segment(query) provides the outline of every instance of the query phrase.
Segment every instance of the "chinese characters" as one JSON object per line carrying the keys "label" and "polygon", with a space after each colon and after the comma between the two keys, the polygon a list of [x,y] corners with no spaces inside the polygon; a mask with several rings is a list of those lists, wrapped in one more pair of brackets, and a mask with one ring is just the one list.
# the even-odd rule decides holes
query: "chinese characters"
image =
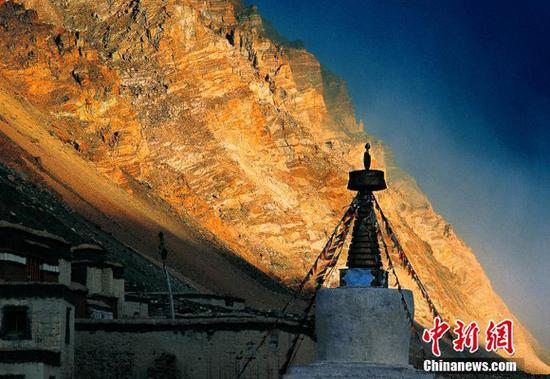
{"label": "chinese characters", "polygon": [[[515,351],[513,344],[513,320],[506,319],[498,323],[491,320],[488,325],[485,334],[485,349],[489,352],[496,352],[502,348],[508,355],[513,355]],[[451,331],[457,336],[452,342],[452,346],[455,351],[461,352],[466,349],[471,353],[477,352],[479,345],[479,339],[480,329],[477,322],[473,321],[466,325],[462,320],[456,320],[456,327]],[[427,343],[431,343],[432,354],[438,357],[441,356],[440,341],[451,328],[449,324],[441,320],[439,316],[434,319],[434,326],[430,329],[425,329],[422,335],[422,340]]]}

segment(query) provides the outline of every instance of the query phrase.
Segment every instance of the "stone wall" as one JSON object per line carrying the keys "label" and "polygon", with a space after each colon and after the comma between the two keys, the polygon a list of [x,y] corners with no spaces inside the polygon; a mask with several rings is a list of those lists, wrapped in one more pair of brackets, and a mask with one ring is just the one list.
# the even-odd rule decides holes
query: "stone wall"
{"label": "stone wall", "polygon": [[56,378],[60,377],[60,369],[57,367],[52,367],[40,362],[26,362],[28,363],[8,364],[4,363],[0,363],[0,373],[3,377],[5,375],[7,376],[12,375],[15,377],[22,374],[25,378],[42,379],[51,379],[52,377]]}
{"label": "stone wall", "polygon": [[113,290],[112,292],[113,284],[113,272],[112,268],[106,267],[102,269],[102,282],[101,286],[102,290],[101,292],[105,294],[112,295],[113,295]]}
{"label": "stone wall", "polygon": [[90,294],[102,293],[102,288],[103,280],[102,271],[100,268],[92,267],[88,267],[86,274],[87,275],[86,280],[86,285],[88,288]]}
{"label": "stone wall", "polygon": [[70,286],[71,284],[71,262],[64,259],[60,259],[59,262],[59,275],[58,282],[65,285]]}
{"label": "stone wall", "polygon": [[149,314],[148,308],[148,304],[144,302],[130,301],[125,301],[124,304],[121,315],[121,318],[147,318]]}
{"label": "stone wall", "polygon": [[117,313],[118,317],[123,317],[124,310],[125,306],[124,304],[125,298],[125,283],[124,279],[113,278],[112,281],[111,294],[118,299],[117,304]]}
{"label": "stone wall", "polygon": [[[74,350],[74,306],[65,300],[58,298],[0,298],[0,310],[5,306],[24,306],[28,307],[28,314],[30,319],[31,339],[13,340],[4,340],[0,339],[0,349],[9,350],[21,349],[22,350],[47,350],[61,353],[60,360],[61,365],[60,378],[72,378]],[[66,312],[69,307],[70,311],[69,327],[71,335],[68,344],[66,341]],[[38,363],[29,369],[36,370],[41,370]],[[9,372],[6,367],[2,366],[1,372]],[[27,368],[28,364],[23,365]],[[46,371],[52,368],[47,368]]]}
{"label": "stone wall", "polygon": [[[235,378],[249,355],[273,324],[276,319],[246,316],[236,316],[174,320],[79,320],[76,325],[75,377],[91,379],[100,378],[193,378],[202,379]],[[289,345],[299,328],[296,322],[282,321],[256,355],[256,359],[250,364],[243,378],[278,378],[278,369],[284,362]],[[314,355],[314,343],[310,336],[305,336],[294,363],[312,362]]]}

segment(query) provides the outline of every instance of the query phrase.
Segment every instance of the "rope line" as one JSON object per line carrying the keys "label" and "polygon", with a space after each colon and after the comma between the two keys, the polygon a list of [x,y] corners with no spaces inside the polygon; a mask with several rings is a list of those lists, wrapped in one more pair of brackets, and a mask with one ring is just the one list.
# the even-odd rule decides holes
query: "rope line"
{"label": "rope line", "polygon": [[[315,285],[313,293],[299,320],[299,327],[305,326],[308,321],[309,315],[314,306],[317,293],[332,274],[336,267],[339,258],[342,252],[353,221],[355,220],[358,207],[358,196],[356,196],[350,204],[343,216],[334,229],[323,249],[317,257],[311,267],[281,311],[279,315],[249,356],[237,376],[240,379],[260,349],[280,323],[281,319],[285,317],[290,306],[302,292],[309,281],[313,278]],[[389,221],[383,212],[375,196],[370,194],[376,209],[371,209],[370,217],[372,217],[376,230],[377,236],[382,242],[384,253],[388,263],[388,268],[395,279],[396,286],[401,296],[401,301],[403,305],[410,328],[420,345],[422,358],[427,358],[420,334],[415,325],[412,313],[406,301],[386,240],[390,239],[402,265],[418,287],[421,293],[434,317],[439,316],[443,321],[443,318],[434,305],[425,287],[405,253]],[[303,334],[299,332],[293,338],[290,346],[287,352],[285,361],[278,372],[282,378],[297,355],[298,349],[303,340]],[[376,216],[377,210],[383,225],[383,229]]]}
{"label": "rope line", "polygon": [[[280,323],[281,319],[285,317],[290,306],[302,292],[309,280],[314,276],[316,284],[315,290],[306,309],[307,313],[304,310],[299,326],[303,326],[303,319],[307,317],[314,301],[316,293],[325,280],[327,271],[332,264],[333,261],[338,259],[349,231],[351,223],[355,217],[355,215],[358,205],[358,197],[356,196],[351,202],[343,216],[334,229],[334,230],[321,252],[316,258],[313,264],[301,282],[296,290],[284,306],[270,329],[264,335],[247,359],[238,374],[237,379],[241,378],[261,347],[263,346],[269,337],[275,330]],[[295,339],[292,344],[292,350],[296,345]],[[288,359],[288,351],[287,353],[287,361]],[[339,250],[338,254],[335,253]]]}
{"label": "rope line", "polygon": [[[324,270],[329,273],[319,278],[313,296],[312,296],[308,305],[303,313],[300,325],[303,325],[307,321],[309,314],[315,303],[317,292],[320,290],[327,278],[329,278],[336,267],[336,265],[344,247],[344,243],[343,243],[337,247],[337,253],[333,255],[332,260],[327,265],[327,269]],[[287,371],[296,355],[298,350],[297,347],[298,341],[302,335],[299,331],[293,339],[291,346],[287,353],[286,359],[279,372],[281,378]],[[343,229],[343,237],[342,241],[344,241],[349,233],[351,222],[350,222],[347,229]],[[352,214],[352,219],[355,219],[356,208]]]}
{"label": "rope line", "polygon": [[388,268],[394,277],[395,278],[396,286],[401,297],[401,301],[403,305],[410,328],[421,349],[420,351],[422,359],[424,359],[427,357],[423,342],[419,332],[414,322],[414,318],[403,293],[401,284],[400,282],[387,246],[384,236],[375,215],[373,210],[371,215],[374,219],[374,223],[376,227],[376,231],[378,236],[382,243],[384,252],[388,263]]}
{"label": "rope line", "polygon": [[385,231],[392,241],[393,245],[393,249],[397,252],[399,258],[405,270],[413,280],[418,287],[421,293],[434,317],[440,317],[441,321],[443,318],[436,308],[427,291],[424,285],[420,279],[416,271],[407,257],[394,232],[389,221],[383,212],[376,197],[373,195],[374,202],[380,216],[384,224]]}

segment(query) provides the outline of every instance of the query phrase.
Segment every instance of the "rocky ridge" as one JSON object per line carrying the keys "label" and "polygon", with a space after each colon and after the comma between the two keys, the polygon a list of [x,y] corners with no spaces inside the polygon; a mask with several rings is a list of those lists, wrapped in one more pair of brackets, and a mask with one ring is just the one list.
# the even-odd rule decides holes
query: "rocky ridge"
{"label": "rocky ridge", "polygon": [[[352,195],[346,189],[347,171],[359,166],[365,137],[362,125],[356,121],[344,82],[324,68],[310,52],[273,38],[256,9],[231,0],[116,0],[102,1],[24,0],[13,2],[0,0],[0,76],[4,87],[41,114],[39,128],[65,145],[77,159],[92,163],[96,170],[130,195],[156,197],[182,217],[216,236],[225,247],[271,276],[291,286],[299,280],[322,247]],[[390,188],[379,197],[411,260],[441,313],[448,319],[476,320],[485,326],[491,318],[500,319],[513,316],[495,292],[471,250],[455,234],[452,227],[436,212],[411,178],[396,166],[389,150],[381,141],[373,141],[374,166],[386,170]],[[516,355],[524,360],[523,369],[534,372],[549,372],[549,368],[534,354],[534,338],[516,321]],[[427,308],[416,291],[417,319],[423,326],[432,323]],[[406,287],[415,288],[400,269]]]}

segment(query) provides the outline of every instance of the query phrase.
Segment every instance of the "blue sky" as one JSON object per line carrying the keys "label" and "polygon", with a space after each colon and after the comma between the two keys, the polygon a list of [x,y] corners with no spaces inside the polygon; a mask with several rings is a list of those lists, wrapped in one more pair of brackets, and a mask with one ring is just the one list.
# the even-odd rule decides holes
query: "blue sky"
{"label": "blue sky", "polygon": [[367,132],[383,139],[394,151],[399,164],[415,177],[434,205],[455,227],[460,236],[471,246],[490,277],[495,288],[514,312],[546,346],[550,348],[550,295],[550,118],[550,1],[486,1],[308,0],[258,0],[246,2],[257,4],[260,14],[270,20],[279,32],[292,40],[300,38],[322,63],[347,81],[356,109],[357,117],[364,121]]}

